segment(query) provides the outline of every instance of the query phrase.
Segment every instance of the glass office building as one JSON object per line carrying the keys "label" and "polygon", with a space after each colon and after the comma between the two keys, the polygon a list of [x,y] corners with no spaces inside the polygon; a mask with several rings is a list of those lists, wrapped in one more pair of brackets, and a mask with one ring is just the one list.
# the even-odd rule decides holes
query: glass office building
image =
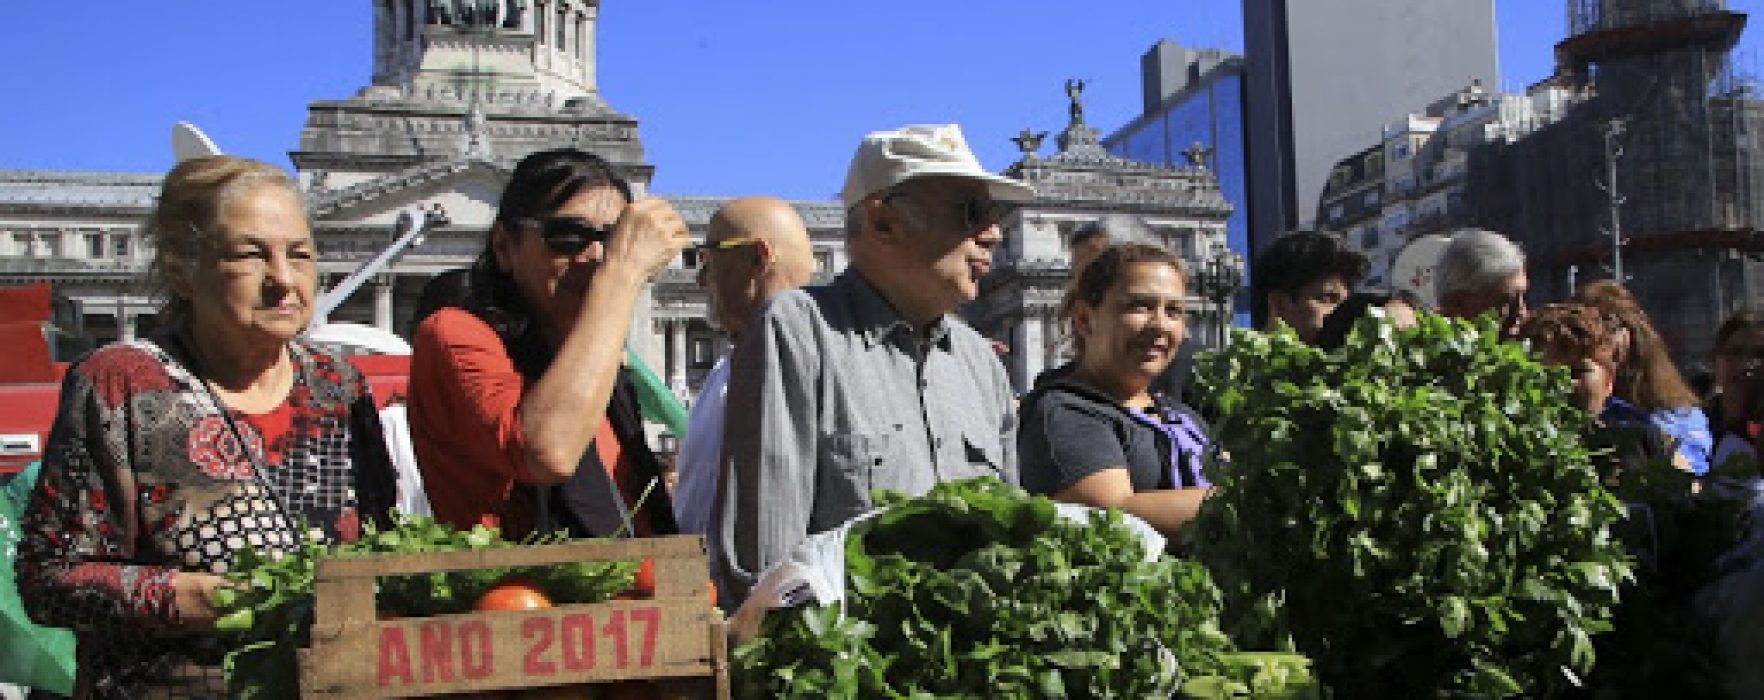
{"label": "glass office building", "polygon": [[[1247,261],[1252,257],[1249,239],[1249,220],[1243,110],[1243,58],[1214,51],[1184,51],[1168,42],[1162,42],[1146,55],[1146,113],[1104,139],[1104,147],[1114,155],[1137,161],[1186,168],[1195,144],[1210,151],[1205,158],[1219,180],[1221,191],[1234,210],[1227,222],[1227,245]],[[1154,85],[1159,82],[1152,63],[1174,48],[1176,64],[1181,68],[1175,84]],[[1238,325],[1248,325],[1248,278],[1236,303]]]}

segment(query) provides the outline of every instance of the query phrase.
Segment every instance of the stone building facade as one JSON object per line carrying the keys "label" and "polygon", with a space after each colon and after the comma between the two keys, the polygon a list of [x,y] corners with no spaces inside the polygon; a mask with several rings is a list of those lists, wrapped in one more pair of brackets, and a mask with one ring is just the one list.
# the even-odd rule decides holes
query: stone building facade
{"label": "stone building facade", "polygon": [[[313,102],[292,159],[307,200],[319,246],[321,290],[329,289],[389,245],[400,213],[441,208],[447,217],[329,316],[329,321],[360,323],[408,336],[417,294],[434,274],[467,265],[480,251],[501,191],[517,159],[538,149],[571,146],[606,156],[644,195],[655,169],[645,159],[636,119],[613,108],[597,93],[594,48],[598,0],[428,0],[375,0],[374,63],[370,84],[349,98]],[[1197,261],[1224,245],[1225,218],[1231,214],[1214,177],[1202,168],[1176,169],[1130,162],[1102,150],[1096,132],[1077,118],[1059,138],[1059,152],[1043,160],[1029,151],[1008,173],[1035,184],[1041,196],[1006,215],[1008,243],[985,286],[986,296],[962,312],[978,327],[1014,348],[1007,363],[1022,386],[1058,355],[1052,312],[1066,281],[1070,234],[1077,225],[1113,212],[1138,216],[1180,254]],[[56,296],[54,350],[62,361],[99,343],[151,331],[158,303],[140,282],[153,252],[137,233],[159,189],[159,175],[0,170],[0,285],[50,281]],[[706,295],[695,283],[698,261],[690,249],[659,273],[638,310],[630,344],[681,396],[691,396],[725,344],[709,323]],[[810,228],[819,281],[845,268],[844,212],[836,201],[792,202]],[[669,196],[699,241],[724,197]]]}
{"label": "stone building facade", "polygon": [[1035,199],[1016,208],[1005,220],[1006,242],[996,255],[993,273],[983,281],[980,297],[962,312],[977,330],[1008,345],[1007,369],[1019,390],[1027,390],[1038,373],[1063,361],[1069,349],[1061,333],[1057,311],[1071,276],[1069,265],[1073,234],[1086,224],[1108,216],[1132,216],[1187,264],[1190,319],[1187,325],[1190,347],[1220,345],[1231,314],[1230,294],[1219,301],[1205,297],[1195,274],[1208,261],[1227,256],[1227,221],[1233,210],[1199,153],[1186,169],[1133,161],[1110,154],[1101,144],[1098,131],[1084,123],[1082,107],[1074,93],[1070,123],[1057,137],[1057,152],[1044,159],[1035,154],[1042,138],[1027,131],[1017,140],[1025,155],[1004,172],[1035,187]]}

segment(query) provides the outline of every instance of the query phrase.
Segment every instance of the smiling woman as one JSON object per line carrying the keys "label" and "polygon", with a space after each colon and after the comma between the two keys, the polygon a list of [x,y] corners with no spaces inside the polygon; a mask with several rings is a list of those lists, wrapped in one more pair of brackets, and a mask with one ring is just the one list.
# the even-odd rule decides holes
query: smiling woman
{"label": "smiling woman", "polygon": [[1153,391],[1152,384],[1174,358],[1185,334],[1185,288],[1181,264],[1170,252],[1143,244],[1109,246],[1081,271],[1061,310],[1072,326],[1078,357],[1072,372],[1033,391],[1023,400],[1018,442],[1024,488],[1072,503],[1119,509],[1141,518],[1170,537],[1193,518],[1209,487],[1201,466],[1211,441],[1201,418],[1173,398]]}
{"label": "smiling woman", "polygon": [[316,275],[313,237],[293,180],[280,170],[248,159],[220,156],[187,160],[166,176],[156,209],[143,228],[155,245],[153,278],[165,298],[163,333],[150,339],[107,345],[69,368],[37,487],[23,519],[25,535],[18,547],[19,592],[27,607],[42,624],[73,628],[79,639],[77,697],[218,697],[225,694],[219,667],[211,596],[243,549],[274,555],[291,551],[303,541],[331,543],[356,539],[363,519],[382,520],[393,502],[394,479],[367,384],[351,365],[296,338],[310,319]]}

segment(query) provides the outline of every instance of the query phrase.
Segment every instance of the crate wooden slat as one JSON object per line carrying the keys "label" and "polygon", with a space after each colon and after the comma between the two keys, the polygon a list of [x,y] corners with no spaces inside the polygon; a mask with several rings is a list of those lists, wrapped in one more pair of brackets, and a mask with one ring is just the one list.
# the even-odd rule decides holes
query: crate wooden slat
{"label": "crate wooden slat", "polygon": [[[665,680],[670,698],[683,688],[689,697],[728,699],[727,659],[722,621],[707,599],[708,575],[702,537],[682,536],[538,546],[466,552],[327,559],[318,564],[315,576],[315,614],[311,647],[300,652],[302,695],[307,698],[375,698],[580,684],[628,679]],[[654,598],[521,611],[475,613],[382,621],[375,618],[374,577],[494,567],[535,566],[574,562],[653,558],[657,585]]]}

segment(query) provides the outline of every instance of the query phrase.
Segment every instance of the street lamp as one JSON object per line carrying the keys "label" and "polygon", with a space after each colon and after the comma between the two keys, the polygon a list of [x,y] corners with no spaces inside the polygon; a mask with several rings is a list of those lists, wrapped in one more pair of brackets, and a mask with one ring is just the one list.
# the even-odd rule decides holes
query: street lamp
{"label": "street lamp", "polygon": [[1243,278],[1242,259],[1238,254],[1221,246],[1211,257],[1201,262],[1194,276],[1196,291],[1212,302],[1212,313],[1215,317],[1218,343],[1220,347],[1226,344],[1232,308],[1230,303],[1240,286]]}

